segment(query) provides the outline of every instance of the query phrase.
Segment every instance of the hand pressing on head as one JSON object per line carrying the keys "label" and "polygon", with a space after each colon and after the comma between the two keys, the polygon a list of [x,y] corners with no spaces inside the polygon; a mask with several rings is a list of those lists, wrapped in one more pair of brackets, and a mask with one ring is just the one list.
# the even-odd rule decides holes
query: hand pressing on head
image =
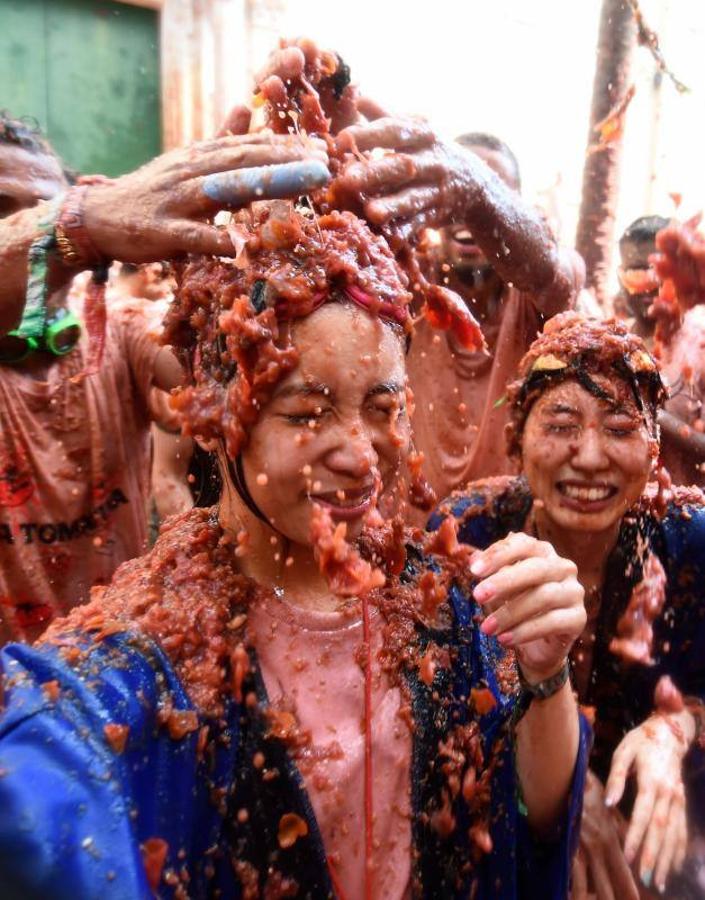
{"label": "hand pressing on head", "polygon": [[546,311],[551,315],[563,307],[575,291],[576,274],[574,260],[561,257],[553,235],[540,214],[497,176],[479,156],[457,143],[441,141],[427,123],[420,119],[383,116],[365,124],[355,124],[343,130],[336,138],[336,155],[346,158],[342,168],[328,188],[334,203],[366,217],[370,223],[409,240],[416,240],[426,228],[441,228],[455,223],[466,226],[492,266],[503,280],[535,295],[546,294]]}
{"label": "hand pressing on head", "polygon": [[551,544],[538,540],[523,533],[512,533],[483,551],[477,551],[471,559],[470,568],[472,574],[482,579],[474,590],[474,596],[486,616],[480,628],[486,635],[496,635],[501,645],[514,648],[524,678],[531,683],[537,683],[557,673],[565,662],[572,645],[585,627],[584,591],[577,579],[577,568],[572,561],[559,557]]}
{"label": "hand pressing on head", "polygon": [[303,140],[297,136],[279,136],[264,130],[256,134],[230,135],[201,142],[163,154],[136,171],[104,184],[87,187],[84,203],[84,224],[96,249],[107,258],[138,262],[166,259],[185,253],[233,255],[235,250],[227,233],[207,222],[221,209],[236,209],[258,199],[293,197],[326,183],[328,179],[327,154],[323,143],[314,139]]}
{"label": "hand pressing on head", "polygon": [[578,850],[573,862],[571,900],[639,900],[639,892],[622,848],[620,833],[620,814],[606,806],[603,786],[593,771],[588,771],[586,779]]}
{"label": "hand pressing on head", "polygon": [[[493,203],[498,213],[517,204],[523,207],[520,198],[474,153],[455,142],[443,142],[422,118],[377,116],[382,109],[371,107],[373,121],[348,127],[336,137],[336,146],[339,153],[350,153],[351,157],[330,188],[341,201],[351,203],[362,196],[364,215],[375,225],[390,227],[405,238],[411,238],[427,227],[440,227],[459,221],[471,223],[474,205],[481,200],[485,215],[491,214]],[[359,160],[359,154],[371,152],[370,158]],[[479,208],[474,216],[481,218]]]}
{"label": "hand pressing on head", "polygon": [[[339,153],[349,152],[352,156],[330,187],[336,199],[345,205],[361,204],[364,215],[373,225],[390,227],[406,238],[412,237],[426,227],[438,227],[448,223],[454,216],[462,213],[471,185],[464,163],[473,163],[473,156],[458,145],[447,145],[440,141],[426,122],[420,119],[382,116],[369,123],[352,125],[341,132],[335,141]],[[363,160],[358,155],[372,150],[372,156]]]}
{"label": "hand pressing on head", "polygon": [[695,733],[693,715],[685,709],[680,712],[656,713],[626,735],[615,751],[605,793],[607,806],[615,806],[622,797],[627,777],[632,774],[636,777],[637,794],[624,844],[624,855],[630,864],[639,856],[638,869],[642,881],[647,888],[653,883],[660,891],[664,891],[669,872],[680,870],[685,858],[688,836],[684,787],[682,772],[683,759],[691,744]]}

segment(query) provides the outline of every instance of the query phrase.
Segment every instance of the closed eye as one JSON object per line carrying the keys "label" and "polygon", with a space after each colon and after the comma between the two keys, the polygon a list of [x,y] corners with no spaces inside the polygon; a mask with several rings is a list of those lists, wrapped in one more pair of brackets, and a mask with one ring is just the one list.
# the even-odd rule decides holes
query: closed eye
{"label": "closed eye", "polygon": [[307,425],[309,421],[318,422],[332,411],[330,407],[325,408],[318,407],[304,411],[288,412],[280,414],[284,419],[292,424],[301,425]]}
{"label": "closed eye", "polygon": [[607,426],[607,431],[614,436],[619,437],[626,437],[631,435],[637,430],[632,426]]}
{"label": "closed eye", "polygon": [[576,431],[578,427],[575,423],[563,423],[555,422],[546,424],[546,431],[557,434],[565,434]]}
{"label": "closed eye", "polygon": [[397,398],[390,398],[386,401],[380,398],[375,402],[368,405],[371,412],[386,416],[395,415],[403,415],[406,410],[406,404],[398,402]]}

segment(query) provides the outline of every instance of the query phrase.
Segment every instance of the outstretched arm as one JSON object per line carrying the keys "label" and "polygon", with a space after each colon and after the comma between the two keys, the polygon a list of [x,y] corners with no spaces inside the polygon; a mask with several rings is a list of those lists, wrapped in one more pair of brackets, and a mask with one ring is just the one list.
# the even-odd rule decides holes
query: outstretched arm
{"label": "outstretched arm", "polygon": [[539,212],[512,190],[476,155],[459,145],[441,142],[426,123],[420,120],[386,117],[365,125],[354,125],[342,131],[336,140],[340,151],[376,151],[374,157],[364,161],[352,158],[330,189],[338,201],[353,206],[364,196],[363,212],[372,223],[389,228],[406,238],[413,238],[425,227],[441,227],[456,221],[466,223],[474,238],[502,279],[533,295],[542,311],[551,315],[567,306],[582,285],[583,273],[580,260],[574,252],[561,250]]}
{"label": "outstretched arm", "polygon": [[705,435],[697,431],[685,421],[671,411],[661,410],[658,417],[658,422],[662,429],[663,435],[669,441],[679,450],[690,463],[700,463],[705,461]]}
{"label": "outstretched arm", "polygon": [[[220,209],[238,208],[256,199],[295,196],[303,191],[324,185],[328,179],[327,155],[322,142],[293,136],[277,136],[265,131],[249,135],[229,135],[163,154],[134,172],[110,182],[87,186],[83,206],[83,225],[99,257],[132,262],[156,261],[188,253],[234,255],[233,245],[226,231],[213,226],[208,220]],[[0,335],[15,327],[21,318],[27,285],[27,261],[31,243],[43,233],[41,226],[51,208],[44,202],[37,207],[0,220]],[[49,290],[61,288],[79,271],[64,265],[55,254],[50,255]]]}
{"label": "outstretched arm", "polygon": [[670,872],[681,868],[685,858],[688,840],[688,830],[683,772],[683,761],[694,741],[696,721],[688,709],[677,712],[657,712],[626,735],[615,751],[606,790],[606,804],[612,808],[621,800],[628,775],[633,772],[636,778],[637,795],[631,815],[624,845],[624,855],[631,864],[639,855],[638,868],[642,882],[648,887],[653,883],[663,893]]}

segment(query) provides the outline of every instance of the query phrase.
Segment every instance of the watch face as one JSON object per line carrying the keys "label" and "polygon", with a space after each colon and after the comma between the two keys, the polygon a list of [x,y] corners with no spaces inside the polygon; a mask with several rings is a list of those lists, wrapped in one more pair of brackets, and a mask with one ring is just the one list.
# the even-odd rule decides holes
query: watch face
{"label": "watch face", "polygon": [[546,699],[558,692],[569,679],[570,673],[570,667],[567,660],[558,672],[546,679],[536,684],[530,684],[521,676],[521,685],[525,692],[539,699]]}
{"label": "watch face", "polygon": [[47,350],[56,355],[64,355],[75,347],[81,337],[81,324],[77,317],[70,311],[66,309],[60,309],[48,320],[44,333],[44,344]]}

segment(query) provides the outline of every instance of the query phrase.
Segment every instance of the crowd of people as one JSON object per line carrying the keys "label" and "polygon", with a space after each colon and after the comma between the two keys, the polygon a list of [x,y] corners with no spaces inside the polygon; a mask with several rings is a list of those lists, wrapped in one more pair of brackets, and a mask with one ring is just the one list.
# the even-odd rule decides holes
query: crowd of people
{"label": "crowd of people", "polygon": [[693,898],[705,896],[705,521],[701,346],[705,341],[705,243],[696,225],[650,215],[636,219],[620,239],[619,294],[605,311],[584,288],[585,266],[576,251],[558,245],[542,213],[522,198],[519,162],[503,140],[478,131],[444,143],[424,120],[395,118],[358,93],[340,56],[300,40],[281,44],[256,79],[254,108],[237,107],[214,138],[163,155],[119,179],[69,173],[45,138],[22,119],[0,114],[0,588],[0,895],[9,898],[275,897],[350,898]]}

